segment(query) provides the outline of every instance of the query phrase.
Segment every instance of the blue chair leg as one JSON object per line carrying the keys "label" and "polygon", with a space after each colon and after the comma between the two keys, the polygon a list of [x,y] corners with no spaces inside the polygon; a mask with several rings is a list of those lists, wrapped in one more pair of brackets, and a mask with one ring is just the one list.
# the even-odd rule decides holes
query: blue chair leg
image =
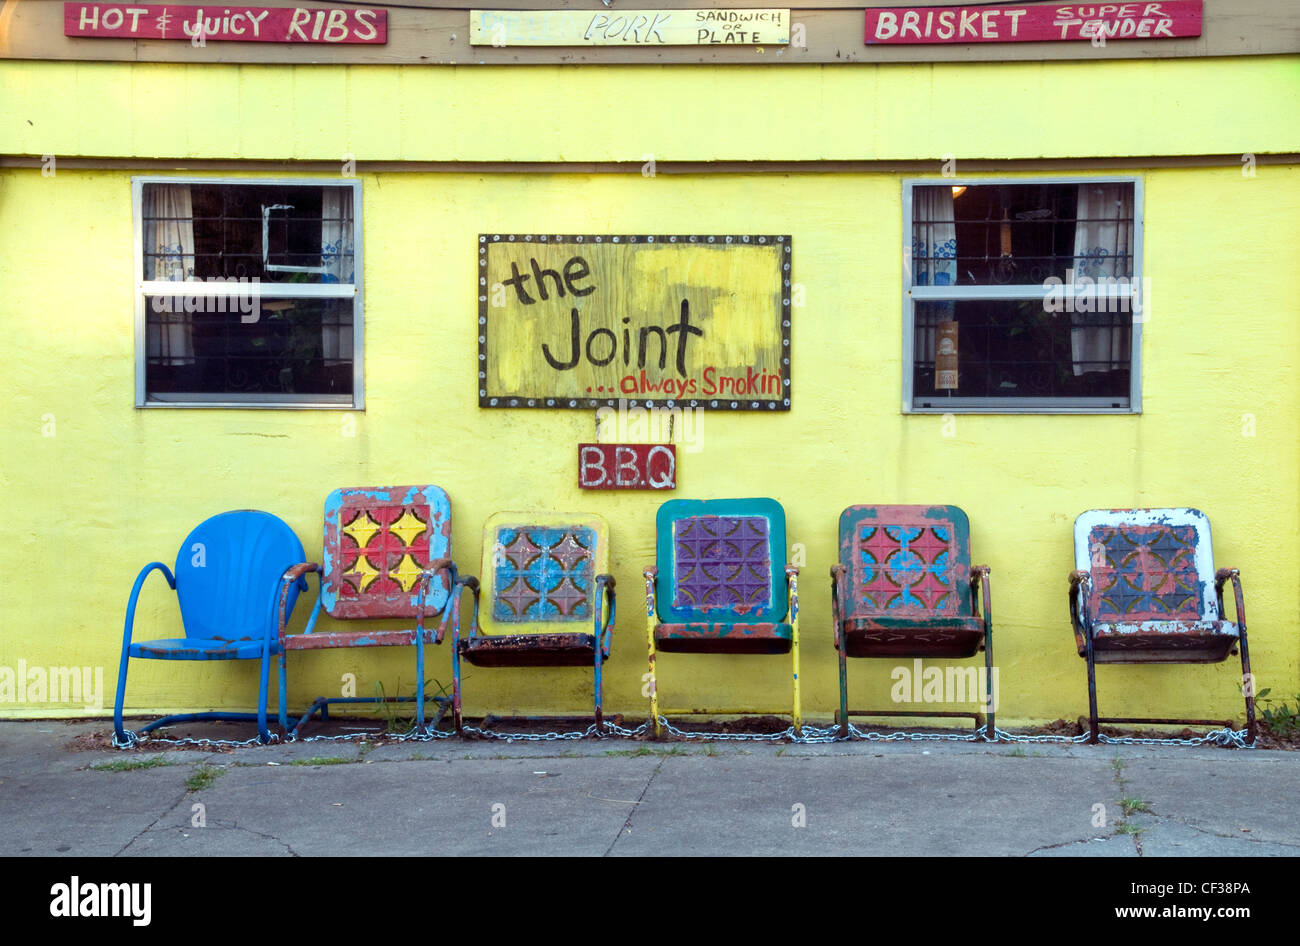
{"label": "blue chair leg", "polygon": [[273,740],[267,728],[267,708],[269,692],[270,651],[269,640],[264,642],[263,652],[260,669],[258,712],[257,716],[259,739],[262,744],[269,744]]}
{"label": "blue chair leg", "polygon": [[417,634],[416,651],[416,661],[417,679],[415,692],[416,706],[416,733],[423,734],[425,729],[424,694],[424,643],[422,634]]}
{"label": "blue chair leg", "polygon": [[119,670],[114,713],[115,744],[124,747],[128,744],[128,738],[124,730],[123,721],[123,710],[129,658],[129,644],[124,641]]}
{"label": "blue chair leg", "polygon": [[287,705],[287,654],[283,649],[278,656],[279,714],[281,727],[288,733],[289,729]]}
{"label": "blue chair leg", "polygon": [[603,686],[602,661],[603,657],[601,639],[597,635],[595,643],[594,682],[594,714],[597,737],[603,735]]}

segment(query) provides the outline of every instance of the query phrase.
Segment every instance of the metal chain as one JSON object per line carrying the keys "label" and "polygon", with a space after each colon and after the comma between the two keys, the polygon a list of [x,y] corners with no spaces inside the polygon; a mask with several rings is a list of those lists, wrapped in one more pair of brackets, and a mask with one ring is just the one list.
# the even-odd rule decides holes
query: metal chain
{"label": "metal chain", "polygon": [[[1187,738],[1165,737],[1113,737],[1101,732],[1097,738],[1100,743],[1118,745],[1167,745],[1196,746],[1211,743],[1224,747],[1255,748],[1255,744],[1246,742],[1247,730],[1234,730],[1224,728],[1210,731],[1201,736]],[[1090,739],[1090,730],[1073,737],[1054,735],[1025,735],[1013,734],[1000,729],[994,729],[997,739],[1014,742],[1057,743],[1082,744]]]}
{"label": "metal chain", "polygon": [[950,741],[973,742],[984,739],[988,727],[982,726],[968,734],[948,733],[925,733],[898,731],[893,731],[886,733],[859,730],[851,721],[848,726],[850,737],[871,741]]}
{"label": "metal chain", "polygon": [[[860,729],[850,721],[847,737],[841,735],[838,724],[823,728],[804,724],[801,735],[796,735],[793,724],[780,732],[768,734],[734,733],[682,730],[661,715],[657,720],[671,734],[680,738],[720,741],[766,741],[789,740],[794,743],[821,744],[854,739],[873,742],[918,741],[977,742],[987,737],[987,726],[981,726],[970,734],[893,731],[886,733]],[[611,722],[604,723],[604,733],[598,733],[595,723],[582,731],[535,733],[510,733],[465,726],[463,732],[480,737],[508,741],[544,742],[582,739],[593,735],[634,738],[645,733],[651,724],[648,720],[633,729]],[[1098,742],[1116,745],[1169,745],[1192,746],[1211,744],[1225,747],[1256,748],[1256,743],[1247,742],[1247,731],[1222,728],[1191,738],[1161,737],[1114,737],[1101,733]],[[261,744],[259,737],[241,740],[141,735],[125,729],[126,741],[119,741],[115,732],[111,744],[120,750],[146,746],[155,743],[217,748],[240,748]],[[429,729],[421,733],[414,727],[403,734],[379,734],[368,732],[300,737],[296,732],[289,733],[286,743],[363,740],[381,738],[391,741],[434,741],[454,737],[454,732]],[[1073,736],[1046,734],[1033,735],[1018,734],[994,727],[995,742],[1081,744],[1089,741],[1090,731]],[[279,735],[271,733],[271,743],[280,742]]]}
{"label": "metal chain", "polygon": [[[262,744],[259,736],[244,740],[232,740],[186,737],[175,738],[171,737],[148,735],[143,737],[132,730],[124,730],[126,741],[120,743],[115,732],[111,742],[115,748],[126,749],[150,745],[156,743],[175,745],[192,745],[202,747],[237,748]],[[272,732],[269,744],[279,742],[279,736]]]}
{"label": "metal chain", "polygon": [[1078,744],[1086,742],[1090,736],[1089,730],[1077,736],[1069,736],[1049,734],[1033,735],[1013,734],[995,726],[995,736],[998,741],[1004,741],[1024,743],[1061,743]]}

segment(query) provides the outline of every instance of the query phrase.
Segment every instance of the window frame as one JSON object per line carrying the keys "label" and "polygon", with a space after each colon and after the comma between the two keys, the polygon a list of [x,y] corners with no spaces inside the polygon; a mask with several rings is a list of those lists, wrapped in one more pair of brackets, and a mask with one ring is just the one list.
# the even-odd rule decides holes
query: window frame
{"label": "window frame", "polygon": [[[364,294],[362,185],[359,179],[235,177],[141,175],[131,177],[133,228],[135,407],[139,409],[198,408],[284,410],[365,410],[364,371]],[[353,307],[353,391],[351,397],[316,394],[256,394],[229,392],[219,395],[197,394],[166,394],[164,399],[150,396],[147,390],[147,350],[146,299],[151,295],[175,295],[177,282],[144,280],[143,188],[148,184],[205,184],[225,186],[275,186],[350,187],[353,192],[353,213],[354,281],[350,287],[334,283],[259,283],[257,291],[262,297],[351,299]],[[219,283],[195,283],[195,293],[216,297],[244,291],[246,287]]]}
{"label": "window frame", "polygon": [[[1134,186],[1133,281],[1142,286],[1144,239],[1144,180],[1136,175],[1078,176],[971,177],[945,177],[903,178],[902,183],[903,237],[902,248],[903,383],[902,414],[1141,414],[1142,325],[1146,317],[1133,321],[1130,348],[1130,386],[1127,406],[1114,407],[1114,398],[1063,398],[985,397],[943,398],[944,403],[937,406],[918,406],[914,388],[915,303],[933,301],[1010,300],[1041,299],[1045,289],[1039,284],[984,286],[912,286],[913,190],[919,186],[1034,185],[1038,184],[1081,185],[1093,183],[1128,183]],[[1130,298],[1131,285],[1119,294]],[[1067,283],[1062,288],[1067,295],[1071,292]],[[1150,302],[1143,298],[1144,308]]]}

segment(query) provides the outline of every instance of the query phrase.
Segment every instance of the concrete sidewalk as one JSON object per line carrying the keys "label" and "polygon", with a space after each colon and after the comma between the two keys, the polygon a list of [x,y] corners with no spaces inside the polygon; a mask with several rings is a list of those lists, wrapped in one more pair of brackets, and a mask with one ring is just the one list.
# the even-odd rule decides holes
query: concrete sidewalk
{"label": "concrete sidewalk", "polygon": [[72,751],[77,736],[112,728],[107,722],[0,721],[0,855],[609,855],[711,854],[738,855],[1287,856],[1300,855],[1300,820],[1294,806],[1300,755],[1292,752],[1174,747],[1026,745],[929,742],[788,745],[764,743],[655,743],[619,739],[534,743],[445,740],[381,745],[336,741],[210,751]]}

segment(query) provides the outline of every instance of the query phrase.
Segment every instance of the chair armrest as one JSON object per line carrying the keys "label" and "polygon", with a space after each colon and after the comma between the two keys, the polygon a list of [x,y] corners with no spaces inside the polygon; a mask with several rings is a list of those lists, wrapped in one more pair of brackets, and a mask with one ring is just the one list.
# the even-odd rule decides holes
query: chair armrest
{"label": "chair armrest", "polygon": [[475,576],[460,576],[453,560],[444,558],[433,561],[422,573],[419,580],[419,594],[417,608],[417,635],[422,638],[424,617],[426,612],[425,603],[429,585],[433,578],[443,572],[448,572],[450,580],[449,595],[435,639],[435,643],[441,644],[445,636],[448,620],[452,621],[454,639],[459,639],[460,621],[460,604],[461,592],[467,588],[473,593],[474,607],[470,636],[477,634],[480,596],[480,583]]}
{"label": "chair armrest", "polygon": [[1069,573],[1069,589],[1068,596],[1071,622],[1078,646],[1081,651],[1085,648],[1090,626],[1087,609],[1087,601],[1092,583],[1091,572],[1084,570],[1074,570]]}
{"label": "chair armrest", "polygon": [[977,617],[981,616],[981,600],[982,602],[982,614],[987,627],[991,620],[991,596],[990,583],[991,567],[986,565],[976,565],[971,567],[968,579],[972,597],[973,616]]}
{"label": "chair armrest", "polygon": [[846,583],[847,567],[842,563],[835,563],[830,570],[832,598],[832,616],[834,636],[834,644],[837,650],[841,649],[842,645],[843,602],[847,599],[848,591]]}
{"label": "chair armrest", "polygon": [[1230,580],[1233,584],[1237,623],[1240,630],[1244,631],[1245,624],[1243,591],[1238,569],[1232,568],[1221,568],[1216,571],[1215,578],[1215,588],[1219,609],[1219,615],[1221,619],[1226,621],[1226,614],[1223,603],[1223,586]]}
{"label": "chair armrest", "polygon": [[124,647],[130,643],[132,638],[135,612],[139,595],[146,579],[151,572],[156,570],[161,571],[169,586],[174,591],[176,587],[176,580],[172,573],[165,564],[156,561],[148,564],[140,572],[134,582],[129,598],[124,625]]}
{"label": "chair armrest", "polygon": [[653,620],[655,616],[657,607],[657,567],[651,566],[643,569],[643,574],[646,584],[646,615],[648,620]]}
{"label": "chair armrest", "polygon": [[283,650],[287,628],[287,601],[289,589],[295,582],[299,583],[299,591],[307,591],[307,585],[305,576],[310,573],[316,573],[319,577],[322,573],[322,568],[319,564],[307,562],[295,565],[285,571],[280,580],[281,585],[278,599],[277,614],[277,635],[280,646]]}
{"label": "chair armrest", "polygon": [[[604,651],[608,651],[611,643],[612,631],[616,613],[615,578],[609,574],[600,574],[595,577],[596,601],[594,610],[596,645]],[[609,610],[607,615],[603,615],[604,594],[607,590],[609,598]],[[604,619],[602,627],[602,615]]]}

